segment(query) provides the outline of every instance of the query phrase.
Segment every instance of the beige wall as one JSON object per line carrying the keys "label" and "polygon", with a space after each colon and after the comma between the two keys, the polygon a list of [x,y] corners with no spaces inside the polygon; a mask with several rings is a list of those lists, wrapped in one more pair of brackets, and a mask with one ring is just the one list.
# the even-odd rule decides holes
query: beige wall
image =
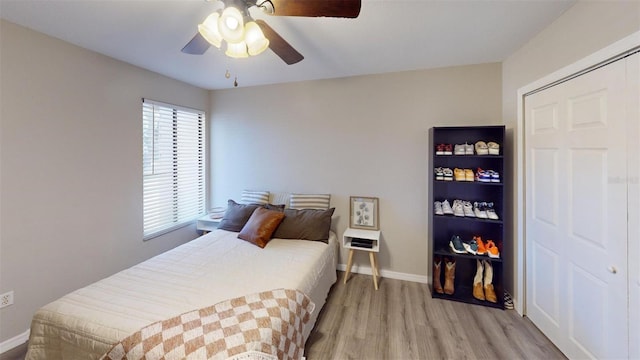
{"label": "beige wall", "polygon": [[[502,115],[511,141],[515,140],[514,134],[517,130],[517,90],[553,72],[571,64],[631,34],[640,30],[640,1],[581,1],[569,9],[560,17],[502,63]],[[506,263],[514,268],[506,273],[513,275],[514,291],[517,283],[516,276],[517,262],[516,253],[505,254],[514,260]],[[514,216],[522,207],[514,202]],[[517,189],[514,185],[512,195],[514,199]],[[509,159],[516,167],[516,158]],[[523,246],[520,238],[516,245]],[[509,148],[515,148],[516,144],[512,143]],[[514,294],[517,301],[520,294]],[[515,231],[514,238],[518,238]]]}
{"label": "beige wall", "polygon": [[[433,176],[433,169],[427,169],[427,160],[431,150],[428,146],[428,129],[435,126],[499,124],[501,107],[501,65],[489,64],[305,82],[217,91],[212,91],[210,116],[211,158],[211,200],[214,205],[224,205],[229,198],[238,199],[243,188],[262,189],[281,192],[316,192],[332,194],[332,206],[336,207],[334,228],[340,235],[349,223],[349,195],[380,197],[380,223],[383,236],[379,261],[382,271],[402,273],[397,275],[426,279],[428,271],[427,205],[427,176]],[[368,268],[368,258],[360,253],[356,262]],[[342,263],[346,263],[343,252]]]}
{"label": "beige wall", "polygon": [[142,234],[141,97],[207,110],[209,106],[209,92],[80,48],[4,21],[0,21],[0,147],[1,151],[0,206],[0,293],[15,290],[15,305],[0,310],[0,343],[27,330],[33,313],[39,307],[70,291],[107,276],[195,237],[196,233],[192,226],[143,243]]}

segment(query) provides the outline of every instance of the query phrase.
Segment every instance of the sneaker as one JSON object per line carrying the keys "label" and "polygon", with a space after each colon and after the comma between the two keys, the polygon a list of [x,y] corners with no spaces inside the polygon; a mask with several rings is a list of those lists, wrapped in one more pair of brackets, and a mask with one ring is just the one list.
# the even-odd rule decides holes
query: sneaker
{"label": "sneaker", "polygon": [[481,238],[480,236],[474,236],[473,239],[476,242],[477,246],[477,255],[485,255],[487,254],[487,250],[485,244]]}
{"label": "sneaker", "polygon": [[462,254],[466,253],[465,249],[459,236],[457,235],[453,235],[449,243],[449,245],[451,249],[454,253]]}
{"label": "sneaker", "polygon": [[469,181],[473,182],[474,180],[474,174],[472,170],[470,169],[464,169],[465,179],[465,181]]}
{"label": "sneaker", "polygon": [[484,209],[484,208],[481,203],[475,202],[474,203],[474,214],[475,214],[477,218],[483,219],[487,219],[488,217],[486,212]]}
{"label": "sneaker", "polygon": [[489,170],[490,180],[492,182],[500,183],[500,176],[498,172],[491,170]]}
{"label": "sneaker", "polygon": [[465,148],[465,155],[474,155],[474,146],[471,144],[466,143],[464,144]]}
{"label": "sneaker", "polygon": [[487,144],[483,141],[479,141],[475,143],[475,150],[477,155],[487,155],[488,153],[488,148]]}
{"label": "sneaker", "polygon": [[456,168],[453,170],[454,174],[455,181],[466,181],[465,172],[464,170],[459,168]]}
{"label": "sneaker", "polygon": [[499,258],[500,256],[498,247],[495,244],[492,240],[487,240],[486,245],[487,252],[489,257],[492,258]]}
{"label": "sneaker", "polygon": [[467,243],[468,242],[463,242],[463,246],[466,251],[467,252],[472,254],[475,255],[477,254],[477,249],[478,249],[476,241],[473,238],[472,240]]}
{"label": "sneaker", "polygon": [[464,201],[463,204],[463,208],[464,216],[467,217],[475,217],[475,215],[473,211],[473,207],[471,203],[468,201]]}
{"label": "sneaker", "polygon": [[438,167],[434,169],[435,175],[435,179],[438,180],[444,180],[444,175],[443,168],[439,167]]}
{"label": "sneaker", "polygon": [[443,168],[443,173],[445,182],[446,181],[452,181],[453,179],[453,171],[449,168]]}
{"label": "sneaker", "polygon": [[478,168],[476,172],[476,181],[481,182],[491,182],[491,175],[490,171],[492,170],[486,171],[480,168]]}
{"label": "sneaker", "polygon": [[434,214],[437,215],[444,215],[443,209],[442,207],[442,203],[438,201],[435,201],[434,204]]}
{"label": "sneaker", "polygon": [[436,145],[436,155],[444,155],[445,151],[445,144],[440,144]]}
{"label": "sneaker", "polygon": [[465,155],[466,153],[465,145],[463,144],[456,144],[454,147],[454,155]]}
{"label": "sneaker", "polygon": [[494,209],[494,204],[491,202],[486,204],[485,209],[487,216],[488,219],[497,220],[499,220],[499,218],[496,213]]}
{"label": "sneaker", "polygon": [[441,204],[443,213],[445,215],[453,215],[453,211],[450,204],[449,204],[448,200],[444,200]]}
{"label": "sneaker", "polygon": [[514,303],[512,298],[508,292],[506,291],[504,291],[504,307],[509,310],[514,309]]}
{"label": "sneaker", "polygon": [[444,144],[444,154],[442,155],[452,155],[453,153],[453,148],[451,144]]}
{"label": "sneaker", "polygon": [[491,155],[499,155],[499,146],[497,143],[493,142],[488,142],[490,143],[487,143],[488,150],[488,154]]}
{"label": "sneaker", "polygon": [[459,217],[463,217],[465,216],[464,213],[463,205],[461,200],[454,200],[454,202],[452,206],[453,211],[453,215]]}

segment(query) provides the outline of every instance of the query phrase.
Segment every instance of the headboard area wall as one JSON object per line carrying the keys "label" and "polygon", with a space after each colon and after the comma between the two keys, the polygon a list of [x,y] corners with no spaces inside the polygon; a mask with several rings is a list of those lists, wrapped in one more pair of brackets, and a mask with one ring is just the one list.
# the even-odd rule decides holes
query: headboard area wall
{"label": "headboard area wall", "polygon": [[[209,206],[224,206],[228,199],[237,199],[244,189],[267,190],[274,193],[273,202],[279,202],[278,193],[331,194],[330,206],[336,208],[331,226],[340,239],[349,222],[349,196],[379,197],[379,220],[382,237],[378,260],[382,276],[426,282],[428,273],[427,208],[427,176],[432,176],[433,169],[427,169],[429,127],[451,125],[498,124],[501,118],[501,68],[499,63],[487,64],[274,85],[211,91],[211,106],[208,118],[209,160]],[[366,273],[369,269],[367,254],[356,254],[353,270]],[[341,248],[341,264],[346,264],[346,252]]]}

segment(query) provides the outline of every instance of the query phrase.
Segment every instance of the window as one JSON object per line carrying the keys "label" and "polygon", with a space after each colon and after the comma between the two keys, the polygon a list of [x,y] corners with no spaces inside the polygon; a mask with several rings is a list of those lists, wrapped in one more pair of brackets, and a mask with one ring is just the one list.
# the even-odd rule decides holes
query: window
{"label": "window", "polygon": [[142,115],[143,121],[143,186],[144,238],[148,239],[182,226],[205,213],[205,152],[204,147],[205,117],[203,112],[143,99]]}

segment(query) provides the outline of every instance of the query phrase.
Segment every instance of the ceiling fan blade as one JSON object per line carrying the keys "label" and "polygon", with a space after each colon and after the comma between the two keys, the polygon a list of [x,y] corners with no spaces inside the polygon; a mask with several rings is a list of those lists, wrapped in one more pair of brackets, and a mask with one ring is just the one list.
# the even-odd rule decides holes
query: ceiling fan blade
{"label": "ceiling fan blade", "polygon": [[267,39],[269,40],[269,48],[277,55],[286,63],[290,65],[294,64],[304,59],[304,56],[296,50],[267,24],[262,20],[258,19],[254,21],[257,23]]}
{"label": "ceiling fan blade", "polygon": [[[324,17],[355,18],[359,15],[361,7],[361,0],[269,0],[273,5],[271,15],[280,16]],[[270,9],[269,1],[265,1],[265,8]],[[262,5],[262,1],[258,1],[258,6]]]}
{"label": "ceiling fan blade", "polygon": [[205,53],[209,48],[210,44],[205,38],[201,36],[199,32],[181,49],[181,52],[188,54],[197,55],[201,55]]}

